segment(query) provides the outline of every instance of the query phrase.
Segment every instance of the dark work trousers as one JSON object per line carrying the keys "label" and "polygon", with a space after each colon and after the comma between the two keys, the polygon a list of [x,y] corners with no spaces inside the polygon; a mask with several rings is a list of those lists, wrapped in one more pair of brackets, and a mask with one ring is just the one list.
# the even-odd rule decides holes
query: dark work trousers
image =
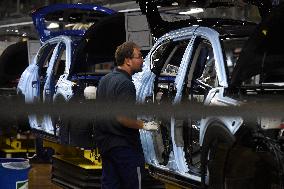
{"label": "dark work trousers", "polygon": [[130,147],[116,147],[102,155],[102,189],[141,189],[141,181],[143,177],[145,170],[145,162],[143,154],[138,152]]}

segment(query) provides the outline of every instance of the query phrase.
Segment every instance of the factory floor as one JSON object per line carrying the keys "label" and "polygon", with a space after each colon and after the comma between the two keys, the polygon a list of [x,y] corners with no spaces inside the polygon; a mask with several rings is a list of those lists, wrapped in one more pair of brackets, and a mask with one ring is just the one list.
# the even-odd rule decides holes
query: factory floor
{"label": "factory floor", "polygon": [[[51,173],[52,165],[48,163],[31,163],[31,168],[29,172],[29,189],[63,189],[63,188],[58,186],[51,182]],[[166,184],[166,188],[169,189],[179,189],[181,188],[173,186],[167,185]]]}
{"label": "factory floor", "polygon": [[35,164],[31,164],[31,169],[29,173],[29,189],[60,189],[62,188],[56,185],[51,182],[51,164],[45,163],[33,163]]}

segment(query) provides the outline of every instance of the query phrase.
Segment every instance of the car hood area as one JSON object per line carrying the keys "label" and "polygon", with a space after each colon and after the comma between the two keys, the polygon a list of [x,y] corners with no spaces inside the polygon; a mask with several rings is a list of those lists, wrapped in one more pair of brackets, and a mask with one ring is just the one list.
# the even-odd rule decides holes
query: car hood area
{"label": "car hood area", "polygon": [[32,18],[33,22],[42,42],[50,38],[55,37],[61,35],[78,36],[82,36],[89,27],[103,18],[110,15],[115,13],[115,11],[104,7],[95,5],[87,4],[56,4],[44,7],[43,7],[36,10],[31,13]]}
{"label": "car hood area", "polygon": [[[181,1],[177,1],[178,6],[168,9],[167,10],[167,6],[174,4],[174,1],[162,1],[142,0],[138,0],[139,5],[142,13],[146,15],[152,35],[156,38],[160,37],[164,34],[173,30],[182,28],[183,27],[196,26],[196,25],[208,27],[217,26],[215,27],[221,26],[238,24],[239,21],[257,23],[259,23],[261,19],[264,19],[271,10],[272,6],[271,2],[264,0],[256,2],[254,1],[247,1],[242,4],[238,4],[241,2],[223,1],[193,1],[189,0]],[[258,15],[257,17],[244,13],[248,11],[256,12]],[[239,12],[239,18],[234,13],[235,11]],[[167,19],[171,16],[176,18],[174,19]],[[221,12],[223,14],[218,14]]]}

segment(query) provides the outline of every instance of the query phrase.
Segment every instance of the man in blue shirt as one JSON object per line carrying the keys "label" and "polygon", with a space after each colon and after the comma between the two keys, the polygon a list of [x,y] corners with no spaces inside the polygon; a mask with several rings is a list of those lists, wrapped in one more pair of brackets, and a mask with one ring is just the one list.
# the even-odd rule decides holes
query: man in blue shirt
{"label": "man in blue shirt", "polygon": [[[142,121],[129,117],[116,115],[118,116],[100,119],[96,127],[95,138],[100,149],[102,157],[102,188],[105,189],[141,189],[141,178],[144,171],[145,163],[139,133],[139,129],[152,130],[158,130],[158,124],[154,122],[145,123]],[[126,42],[116,48],[115,57],[117,66],[113,71],[102,78],[98,86],[97,95],[97,100],[108,104],[115,103],[120,103],[135,104],[136,96],[136,90],[131,76],[136,73],[142,71],[143,58],[139,46],[132,42]]]}

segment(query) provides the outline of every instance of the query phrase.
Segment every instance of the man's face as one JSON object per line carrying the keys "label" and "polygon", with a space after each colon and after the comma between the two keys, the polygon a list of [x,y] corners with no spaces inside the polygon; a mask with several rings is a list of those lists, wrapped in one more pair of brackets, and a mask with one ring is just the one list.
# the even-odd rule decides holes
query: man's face
{"label": "man's face", "polygon": [[143,61],[143,57],[141,52],[139,48],[134,48],[133,54],[131,58],[130,58],[132,74],[139,72],[143,71],[142,70]]}

